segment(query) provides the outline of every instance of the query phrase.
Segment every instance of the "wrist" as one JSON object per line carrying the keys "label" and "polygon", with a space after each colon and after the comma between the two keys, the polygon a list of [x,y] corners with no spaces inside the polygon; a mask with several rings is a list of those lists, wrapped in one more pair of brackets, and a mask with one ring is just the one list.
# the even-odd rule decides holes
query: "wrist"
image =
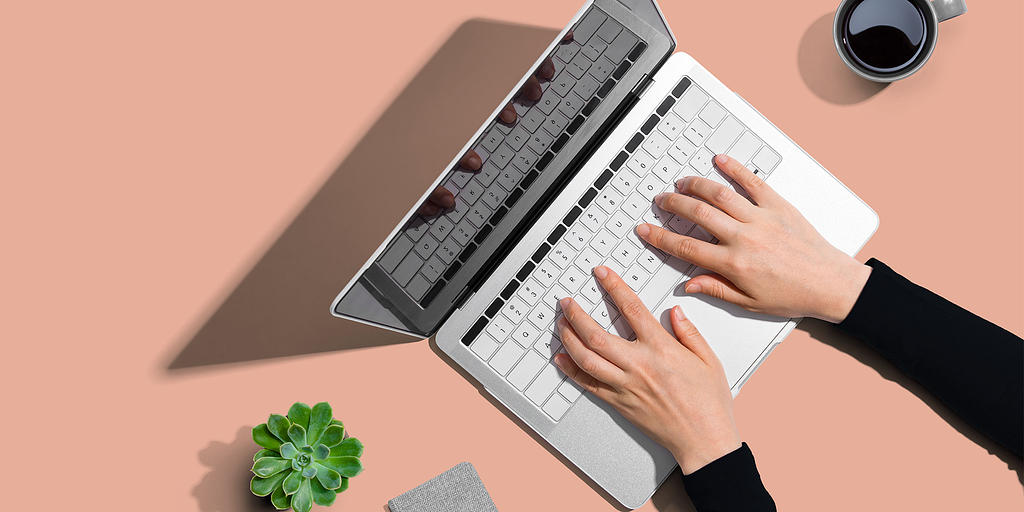
{"label": "wrist", "polygon": [[844,254],[845,258],[841,264],[836,266],[835,274],[830,279],[832,286],[827,295],[822,302],[823,306],[822,310],[810,316],[835,324],[841,323],[848,315],[855,304],[870,276],[872,268],[859,262]]}
{"label": "wrist", "polygon": [[742,447],[742,443],[737,433],[735,437],[721,440],[720,442],[710,443],[699,447],[695,447],[688,450],[670,450],[678,463],[683,474],[689,475],[720,458]]}

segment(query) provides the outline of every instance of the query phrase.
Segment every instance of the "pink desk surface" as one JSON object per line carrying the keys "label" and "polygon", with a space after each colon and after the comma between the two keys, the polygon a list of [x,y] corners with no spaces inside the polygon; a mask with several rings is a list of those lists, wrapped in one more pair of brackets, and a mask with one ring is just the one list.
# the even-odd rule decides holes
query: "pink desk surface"
{"label": "pink desk surface", "polygon": [[[365,470],[333,510],[381,510],[388,500],[463,460],[474,462],[500,510],[610,510],[615,507],[431,352],[429,345],[328,317],[329,302],[405,209],[381,207],[417,196],[478,123],[478,111],[494,107],[494,85],[510,78],[493,62],[537,52],[577,10],[579,1],[443,2],[186,2],[155,4],[142,2],[8,2],[0,11],[0,193],[3,372],[5,510],[265,511],[267,507],[247,492],[252,445],[248,429],[296,401],[330,401],[351,432],[366,443]],[[972,1],[969,14],[941,25],[938,49],[925,68],[910,79],[882,88],[851,79],[830,47],[829,28],[836,0],[718,2],[665,0],[663,10],[685,50],[748,100],[876,210],[882,226],[858,257],[878,257],[911,279],[1020,335],[1024,333],[1024,163],[1024,50],[1020,1]],[[765,483],[783,510],[1022,510],[1021,461],[982,436],[868,348],[810,320],[788,338],[745,387],[735,406],[741,435],[752,447]],[[642,510],[688,510],[692,505],[672,480]],[[389,194],[366,197],[369,186]]]}

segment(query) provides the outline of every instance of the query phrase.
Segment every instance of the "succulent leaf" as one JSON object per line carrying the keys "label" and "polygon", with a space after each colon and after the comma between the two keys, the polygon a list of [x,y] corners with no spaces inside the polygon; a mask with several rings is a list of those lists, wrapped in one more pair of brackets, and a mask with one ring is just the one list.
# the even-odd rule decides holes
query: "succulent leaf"
{"label": "succulent leaf", "polygon": [[288,429],[288,436],[296,447],[304,447],[308,445],[306,438],[306,430],[302,425],[294,424]]}
{"label": "succulent leaf", "polygon": [[338,457],[345,456],[362,457],[364,450],[364,445],[356,438],[347,438],[338,445],[331,448],[330,453],[330,457]]}
{"label": "succulent leaf", "polygon": [[319,442],[328,446],[329,447],[335,446],[341,443],[344,439],[344,427],[336,425],[331,425],[325,429],[323,433],[320,437]]}
{"label": "succulent leaf", "polygon": [[314,449],[310,446],[306,445],[307,446],[303,446],[299,449],[304,453],[308,454],[312,454],[314,453]]}
{"label": "succulent leaf", "polygon": [[286,442],[281,445],[280,450],[280,456],[287,459],[293,459],[299,452],[295,445],[290,442]]}
{"label": "succulent leaf", "polygon": [[262,449],[255,453],[253,458],[254,462],[259,459],[265,457],[278,457],[281,455],[276,451],[266,449]]}
{"label": "succulent leaf", "polygon": [[345,477],[353,477],[362,472],[363,466],[359,458],[348,456],[341,457],[333,457],[317,462],[320,464],[339,473]]}
{"label": "succulent leaf", "polygon": [[252,435],[253,441],[258,445],[266,449],[273,450],[278,450],[282,442],[282,441],[273,435],[268,428],[267,424],[263,423],[253,428]]}
{"label": "succulent leaf", "polygon": [[316,446],[319,442],[320,436],[329,425],[333,416],[333,411],[328,402],[320,402],[313,406],[307,431],[307,436],[310,446]]}
{"label": "succulent leaf", "polygon": [[291,459],[291,466],[292,470],[297,471],[302,471],[302,467],[298,460],[294,459]]}
{"label": "succulent leaf", "polygon": [[285,472],[280,472],[268,478],[262,478],[258,476],[253,477],[250,483],[250,488],[253,493],[258,496],[266,496],[270,494],[276,489],[280,487],[281,482],[287,475]]}
{"label": "succulent leaf", "polygon": [[252,472],[262,478],[266,478],[281,472],[287,469],[292,465],[290,460],[277,457],[263,457],[256,461],[252,468]]}
{"label": "succulent leaf", "polygon": [[294,494],[298,489],[300,483],[303,479],[300,471],[291,471],[282,483],[282,487],[285,493],[290,496]]}
{"label": "succulent leaf", "polygon": [[324,488],[333,490],[339,488],[342,482],[342,477],[338,472],[318,463],[313,464],[317,469],[316,478]]}
{"label": "succulent leaf", "polygon": [[271,414],[268,419],[267,424],[269,431],[282,441],[288,441],[287,430],[291,423],[286,417],[278,414]]}
{"label": "succulent leaf", "polygon": [[301,425],[304,430],[308,429],[311,409],[307,404],[301,402],[297,402],[289,409],[288,418],[292,423]]}
{"label": "succulent leaf", "polygon": [[347,477],[342,477],[342,479],[341,486],[337,489],[334,492],[339,493],[343,492],[348,489],[349,485],[349,478]]}
{"label": "succulent leaf", "polygon": [[285,510],[290,508],[290,497],[286,494],[281,486],[278,486],[271,495],[271,502],[277,510]]}
{"label": "succulent leaf", "polygon": [[302,473],[303,478],[310,479],[316,476],[318,472],[316,466],[311,465],[303,468]]}
{"label": "succulent leaf", "polygon": [[337,493],[333,490],[325,488],[318,480],[315,479],[310,481],[313,500],[317,505],[328,507],[332,505],[336,499]]}
{"label": "succulent leaf", "polygon": [[335,419],[332,419],[331,424],[332,425],[338,425],[343,426],[343,422],[339,420]]}
{"label": "succulent leaf", "polygon": [[321,444],[316,447],[313,454],[315,459],[318,460],[327,459],[330,455],[330,449],[327,445]]}
{"label": "succulent leaf", "polygon": [[292,509],[296,512],[310,512],[312,505],[312,494],[310,480],[306,479],[303,479],[297,492],[292,496],[291,503]]}

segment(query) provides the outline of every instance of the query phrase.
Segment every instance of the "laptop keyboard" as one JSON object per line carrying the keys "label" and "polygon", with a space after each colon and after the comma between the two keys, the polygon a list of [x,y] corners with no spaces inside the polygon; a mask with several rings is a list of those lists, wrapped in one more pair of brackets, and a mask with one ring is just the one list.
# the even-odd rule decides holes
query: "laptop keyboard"
{"label": "laptop keyboard", "polygon": [[706,177],[731,187],[749,200],[746,192],[713,166],[713,156],[726,152],[766,180],[782,158],[688,78],[683,78],[589,188],[468,332],[461,342],[556,422],[581,397],[581,389],[557,369],[551,358],[563,350],[557,332],[558,300],[570,295],[606,330],[623,338],[635,339],[635,334],[590,272],[600,264],[613,269],[635,291],[648,308],[655,307],[670,290],[698,269],[694,265],[669,266],[666,254],[642,241],[634,231],[637,224],[648,223],[712,243],[718,242],[711,234],[683,217],[670,215],[653,204],[653,198],[661,192],[673,191],[675,181],[687,175]]}
{"label": "laptop keyboard", "polygon": [[564,146],[648,46],[594,6],[573,29],[573,41],[559,45],[552,55],[555,71],[550,82],[542,83],[543,95],[535,102],[516,99],[513,103],[519,115],[513,126],[493,122],[474,148],[484,162],[479,172],[455,171],[443,186],[456,195],[455,206],[433,216],[417,215],[376,262],[417,303],[425,308],[434,299]]}

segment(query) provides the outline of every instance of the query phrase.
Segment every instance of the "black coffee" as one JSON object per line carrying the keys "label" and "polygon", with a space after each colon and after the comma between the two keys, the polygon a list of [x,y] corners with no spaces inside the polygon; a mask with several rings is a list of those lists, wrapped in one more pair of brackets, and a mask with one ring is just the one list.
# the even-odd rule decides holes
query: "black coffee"
{"label": "black coffee", "polygon": [[871,72],[882,74],[898,73],[912,64],[923,50],[927,37],[927,26],[924,13],[919,5],[911,0],[860,0],[853,3],[847,12],[842,25],[843,43],[848,53],[856,63]]}

